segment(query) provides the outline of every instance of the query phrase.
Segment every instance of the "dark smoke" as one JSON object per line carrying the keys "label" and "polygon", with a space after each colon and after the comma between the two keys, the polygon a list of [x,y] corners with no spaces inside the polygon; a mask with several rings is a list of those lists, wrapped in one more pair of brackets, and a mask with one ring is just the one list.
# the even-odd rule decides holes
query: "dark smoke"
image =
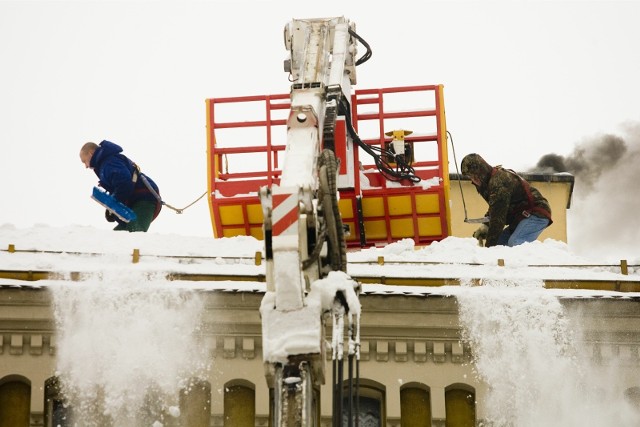
{"label": "dark smoke", "polygon": [[586,187],[591,188],[598,179],[605,172],[613,170],[629,149],[627,144],[623,138],[619,136],[607,134],[600,136],[577,145],[572,154],[566,157],[553,153],[547,154],[541,157],[536,166],[533,172],[548,173],[569,172],[575,176],[577,182]]}
{"label": "dark smoke", "polygon": [[639,256],[637,252],[640,245],[640,123],[628,123],[623,125],[621,135],[603,134],[586,139],[576,145],[572,153],[565,156],[554,153],[546,154],[539,159],[537,166],[530,171],[534,173],[551,173],[568,172],[575,176],[575,180],[572,201],[568,212],[569,246],[586,255],[593,255],[602,260],[606,258],[633,260]]}
{"label": "dark smoke", "polygon": [[540,158],[536,166],[531,172],[548,173],[568,172],[568,169],[565,164],[565,160],[563,156],[556,154],[546,154]]}

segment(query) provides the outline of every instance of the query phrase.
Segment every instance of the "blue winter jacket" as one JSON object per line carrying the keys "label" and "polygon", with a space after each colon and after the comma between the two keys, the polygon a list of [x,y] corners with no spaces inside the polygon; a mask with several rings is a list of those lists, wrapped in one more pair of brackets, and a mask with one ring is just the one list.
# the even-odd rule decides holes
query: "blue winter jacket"
{"label": "blue winter jacket", "polygon": [[[144,200],[158,202],[160,208],[161,204],[153,193],[148,189],[143,180],[139,175],[134,183],[133,179],[133,175],[136,168],[131,160],[122,154],[123,149],[119,145],[105,140],[101,142],[91,158],[90,164],[99,179],[100,186],[114,196],[117,200],[130,207],[137,202]],[[152,179],[145,175],[149,183],[159,196],[159,188]],[[159,213],[159,208],[155,211]]]}

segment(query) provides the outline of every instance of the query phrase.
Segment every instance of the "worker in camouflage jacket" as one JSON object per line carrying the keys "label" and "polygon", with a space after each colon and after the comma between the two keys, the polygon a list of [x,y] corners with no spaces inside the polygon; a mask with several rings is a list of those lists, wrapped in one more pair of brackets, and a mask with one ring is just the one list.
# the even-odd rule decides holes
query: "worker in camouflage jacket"
{"label": "worker in camouflage jacket", "polygon": [[469,177],[478,192],[488,204],[489,208],[487,213],[488,223],[483,224],[473,235],[479,240],[484,240],[484,245],[488,247],[498,245],[514,246],[536,240],[543,230],[552,223],[550,205],[540,192],[512,170],[505,169],[500,166],[492,167],[479,155],[474,153],[464,157],[461,163],[461,171],[462,175]]}

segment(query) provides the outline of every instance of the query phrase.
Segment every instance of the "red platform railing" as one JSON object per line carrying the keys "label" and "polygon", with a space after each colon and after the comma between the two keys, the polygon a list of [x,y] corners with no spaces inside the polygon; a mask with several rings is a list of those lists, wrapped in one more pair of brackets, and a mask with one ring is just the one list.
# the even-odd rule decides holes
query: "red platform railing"
{"label": "red platform railing", "polygon": [[[384,147],[392,141],[384,132],[396,129],[409,129],[414,132],[404,139],[414,147],[415,160],[412,166],[423,182],[416,184],[407,181],[392,185],[378,172],[372,159],[364,158],[360,149],[352,150],[355,165],[362,165],[363,175],[356,173],[354,188],[340,188],[340,206],[343,220],[351,232],[347,239],[348,246],[357,246],[388,243],[403,238],[413,238],[419,245],[442,239],[450,234],[448,198],[449,189],[446,141],[446,126],[441,85],[356,90],[351,97],[351,121],[361,140],[368,145]],[[207,99],[207,114],[209,201],[213,228],[216,238],[247,234],[262,239],[262,213],[257,194],[260,187],[279,183],[286,144],[286,123],[290,105],[289,94],[274,95]],[[369,181],[369,185],[362,185],[361,180],[364,175]]]}

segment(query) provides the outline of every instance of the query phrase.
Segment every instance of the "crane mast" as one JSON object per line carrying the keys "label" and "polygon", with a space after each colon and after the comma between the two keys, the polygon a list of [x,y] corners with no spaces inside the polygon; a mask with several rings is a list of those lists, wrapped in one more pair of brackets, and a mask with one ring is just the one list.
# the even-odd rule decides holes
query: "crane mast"
{"label": "crane mast", "polygon": [[[325,328],[328,321],[332,322],[333,341],[331,345],[335,371],[336,361],[342,363],[343,353],[344,327],[348,330],[349,361],[359,358],[359,285],[346,274],[346,247],[337,194],[339,162],[349,160],[337,158],[334,149],[336,126],[344,125],[342,102],[349,99],[352,85],[356,83],[356,38],[353,23],[343,17],[318,19],[294,19],[286,25],[284,33],[285,46],[289,53],[284,66],[291,82],[290,109],[287,121],[287,138],[285,156],[280,183],[262,187],[259,192],[264,218],[264,225],[267,291],[261,305],[263,352],[268,384],[274,389],[273,426],[314,426],[319,418],[316,393],[325,381],[324,361],[326,357]],[[340,138],[353,150],[352,140],[342,131]],[[334,380],[334,390],[342,390],[342,382]],[[348,170],[353,174],[353,164]]]}

